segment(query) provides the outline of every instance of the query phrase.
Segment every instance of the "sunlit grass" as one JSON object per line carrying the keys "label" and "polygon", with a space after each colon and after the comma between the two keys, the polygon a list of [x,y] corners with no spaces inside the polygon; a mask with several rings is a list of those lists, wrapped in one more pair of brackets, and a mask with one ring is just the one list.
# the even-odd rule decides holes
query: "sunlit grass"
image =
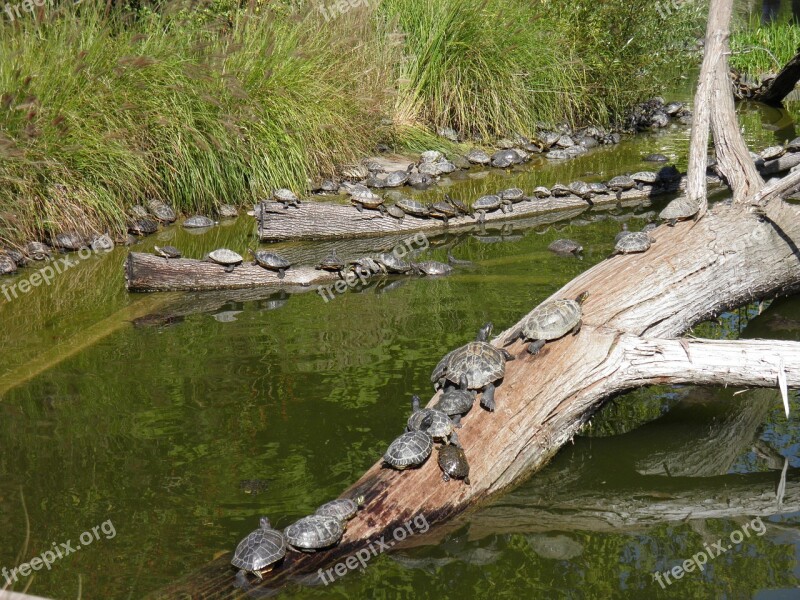
{"label": "sunlit grass", "polygon": [[735,32],[731,38],[731,45],[732,55],[730,60],[731,66],[743,72],[754,76],[777,71],[797,53],[800,48],[800,27],[786,22],[778,22],[764,26],[754,23]]}

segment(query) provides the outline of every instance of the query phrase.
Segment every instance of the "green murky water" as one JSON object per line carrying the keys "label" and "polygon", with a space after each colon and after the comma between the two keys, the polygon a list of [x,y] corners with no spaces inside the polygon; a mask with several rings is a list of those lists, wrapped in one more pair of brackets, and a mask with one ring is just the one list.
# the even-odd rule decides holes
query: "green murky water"
{"label": "green murky water", "polygon": [[[12,589],[60,598],[140,598],[197,569],[236,544],[264,512],[282,527],[338,494],[368,468],[403,427],[412,394],[429,391],[429,372],[444,352],[468,340],[487,319],[503,329],[580,272],[607,256],[624,219],[634,228],[643,226],[663,202],[628,213],[588,213],[551,227],[488,229],[484,236],[430,238],[429,258],[444,259],[447,250],[476,264],[442,280],[409,279],[401,284],[353,291],[326,302],[314,292],[293,295],[256,293],[127,295],[121,269],[126,250],[80,260],[52,282],[8,302],[0,297],[2,368],[0,372],[0,567],[11,568],[65,541],[82,548],[14,584]],[[285,597],[426,598],[543,596],[548,597],[790,598],[798,596],[798,419],[784,419],[777,392],[682,387],[643,389],[614,400],[594,420],[588,434],[563,450],[549,466],[522,486],[417,547],[373,559],[364,572],[353,572],[329,587],[286,589]],[[485,174],[452,184],[464,198],[516,185],[525,188],[641,170],[643,153],[664,152],[685,169],[689,129],[677,127],[601,150],[565,164],[546,164],[515,175]],[[749,306],[695,329],[700,336],[800,339],[800,301],[789,299],[773,303],[761,313]],[[194,257],[222,245],[242,252],[253,243],[253,222],[247,217],[196,236],[174,227],[142,242],[137,250],[172,242]],[[654,578],[757,517],[765,530],[663,589]],[[743,107],[742,120],[754,147],[795,136],[793,119],[784,112]],[[545,248],[558,237],[576,238],[586,249],[583,260],[554,257]],[[282,252],[305,259],[324,254],[331,244],[283,244]],[[779,508],[774,497],[786,456],[789,464],[784,505]],[[98,533],[81,545],[80,534],[95,527]],[[377,249],[395,241],[371,240]],[[261,480],[254,491],[241,482]]]}

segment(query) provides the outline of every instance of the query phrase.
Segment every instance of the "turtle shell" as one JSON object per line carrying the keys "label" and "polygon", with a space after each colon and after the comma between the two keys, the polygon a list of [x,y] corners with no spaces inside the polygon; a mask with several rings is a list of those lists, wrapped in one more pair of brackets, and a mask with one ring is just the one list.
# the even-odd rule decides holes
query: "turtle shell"
{"label": "turtle shell", "polygon": [[224,248],[220,248],[209,253],[208,258],[213,261],[221,265],[236,265],[243,262],[243,257],[237,253],[231,250]]}
{"label": "turtle shell", "polygon": [[434,163],[439,161],[443,158],[443,154],[441,152],[434,150],[429,150],[421,153],[420,157],[421,163]]}
{"label": "turtle shell", "polygon": [[85,246],[85,241],[82,235],[75,232],[64,232],[56,235],[53,240],[53,246],[60,249],[70,251],[79,250]]}
{"label": "turtle shell", "polygon": [[514,202],[519,202],[524,200],[525,196],[523,190],[519,188],[509,188],[498,193],[500,198],[504,200],[508,200]]}
{"label": "turtle shell", "polygon": [[322,259],[320,263],[317,268],[319,269],[331,271],[339,271],[344,268],[344,264],[333,251],[332,253]]}
{"label": "turtle shell", "polygon": [[444,474],[443,477],[446,481],[450,478],[464,479],[468,481],[468,477],[470,469],[464,450],[456,445],[449,444],[438,448],[438,463]]}
{"label": "turtle shell", "polygon": [[166,258],[180,258],[182,255],[181,251],[177,248],[173,246],[165,246],[163,247],[155,246],[154,249],[158,254]]}
{"label": "turtle shell", "polygon": [[468,389],[481,389],[488,384],[498,380],[504,376],[506,359],[501,351],[487,342],[473,341],[455,350],[449,355],[444,376],[453,383],[458,384],[462,374],[466,375]]}
{"label": "turtle shell", "polygon": [[385,267],[389,272],[400,273],[406,273],[411,269],[411,265],[407,262],[399,258],[394,253],[383,253],[375,256],[375,261]]}
{"label": "turtle shell", "polygon": [[786,148],[782,146],[772,146],[763,150],[760,154],[761,158],[765,160],[772,160],[781,157],[786,152]]}
{"label": "turtle shell", "polygon": [[264,268],[272,270],[288,269],[291,265],[291,263],[283,257],[276,253],[264,251],[259,251],[254,253],[254,258],[258,265]]}
{"label": "turtle shell", "polygon": [[687,219],[694,216],[698,211],[700,207],[698,202],[690,200],[687,196],[682,196],[672,201],[663,209],[659,215],[660,219],[667,220]]}
{"label": "turtle shell", "polygon": [[622,175],[624,176],[617,176],[613,178],[608,182],[607,186],[611,189],[625,190],[635,188],[635,181],[631,177]]}
{"label": "turtle shell", "polygon": [[473,202],[472,206],[473,210],[492,210],[496,209],[500,207],[502,201],[499,195],[487,195],[479,198]]}
{"label": "turtle shell", "polygon": [[557,254],[577,254],[583,251],[583,247],[578,242],[568,239],[557,239],[548,246],[548,250]]}
{"label": "turtle shell", "polygon": [[383,204],[384,198],[376,194],[369,190],[365,191],[354,191],[351,195],[351,201],[356,204],[360,204],[367,208],[374,209]]}
{"label": "turtle shell", "polygon": [[552,196],[556,197],[560,197],[567,196],[571,194],[571,189],[567,186],[560,183],[556,183],[550,190]]}
{"label": "turtle shell", "polygon": [[13,258],[7,254],[4,253],[0,253],[0,275],[5,275],[14,273],[17,269],[17,265]]}
{"label": "turtle shell", "polygon": [[534,196],[541,199],[547,198],[551,196],[551,192],[547,187],[543,186],[537,186],[533,191]]}
{"label": "turtle shell", "polygon": [[161,201],[155,200],[151,200],[148,205],[151,213],[157,220],[166,223],[173,223],[176,219],[176,215],[173,209]]}
{"label": "turtle shell", "polygon": [[337,543],[343,535],[344,527],[341,520],[333,516],[311,515],[302,518],[284,529],[284,535],[288,544],[297,549],[305,551],[310,551],[331,546]]}
{"label": "turtle shell", "polygon": [[433,437],[425,431],[412,431],[403,434],[397,438],[392,442],[384,455],[383,460],[391,466],[397,469],[403,469],[420,465],[430,456],[433,446]]}
{"label": "turtle shell", "polygon": [[128,231],[133,234],[140,235],[145,235],[155,233],[158,229],[158,222],[149,218],[138,218],[128,223]]}
{"label": "turtle shell", "polygon": [[45,260],[51,257],[51,252],[47,245],[40,242],[33,241],[26,243],[25,250],[29,257],[34,260]]}
{"label": "turtle shell", "polygon": [[148,210],[144,206],[140,205],[135,205],[130,207],[129,212],[133,217],[138,218],[147,218],[150,216]]}
{"label": "turtle shell", "polygon": [[344,178],[354,180],[359,180],[367,178],[369,175],[369,170],[365,166],[358,164],[360,165],[347,165],[340,167],[340,173]]}
{"label": "turtle shell", "polygon": [[506,168],[522,162],[522,159],[516,151],[512,149],[505,149],[497,152],[491,157],[491,165],[498,168]]}
{"label": "turtle shell", "polygon": [[[407,422],[408,429],[413,432],[423,429],[434,439],[442,439],[447,437],[453,432],[453,423],[447,414],[439,410],[427,408],[423,408],[412,413]],[[430,415],[431,423],[429,426],[423,425],[423,423]]]}
{"label": "turtle shell", "polygon": [[252,532],[242,539],[238,545],[231,561],[233,566],[248,572],[258,572],[281,559],[286,555],[286,541],[282,532],[272,529],[262,528]]}
{"label": "turtle shell", "polygon": [[404,185],[408,180],[408,171],[397,170],[392,172],[388,174],[384,181],[384,185],[387,187],[398,187]]}
{"label": "turtle shell", "polygon": [[209,218],[201,215],[197,215],[187,218],[183,223],[183,227],[188,228],[201,228],[213,226],[214,222]]}
{"label": "turtle shell", "polygon": [[273,191],[273,199],[278,202],[285,203],[295,203],[299,201],[299,199],[295,193],[288,189],[284,188],[280,188]]}
{"label": "turtle shell", "polygon": [[442,215],[448,217],[454,217],[459,215],[458,210],[450,204],[444,201],[440,201],[433,204],[431,208],[432,210],[432,216],[437,216]]}
{"label": "turtle shell", "polygon": [[238,209],[234,206],[230,204],[223,204],[218,207],[217,212],[221,218],[236,218],[238,215]]}
{"label": "turtle shell", "polygon": [[545,302],[536,308],[525,321],[522,328],[522,333],[527,339],[538,340],[552,340],[557,339],[565,335],[575,327],[581,319],[582,311],[580,304],[574,300],[568,299],[558,299]]}
{"label": "turtle shell", "polygon": [[402,198],[398,200],[396,205],[407,214],[414,216],[423,217],[428,216],[429,210],[425,205],[415,200],[408,198]]}
{"label": "turtle shell", "polygon": [[430,276],[445,276],[452,273],[453,269],[450,265],[437,261],[426,261],[419,263],[415,263],[412,265],[424,274]]}
{"label": "turtle shell", "polygon": [[644,252],[650,248],[652,241],[648,233],[639,231],[640,232],[630,232],[619,239],[615,246],[615,252],[622,254]]}
{"label": "turtle shell", "polygon": [[452,416],[466,414],[473,406],[475,399],[475,392],[458,389],[450,389],[442,395],[438,402],[434,406],[433,408],[446,414]]}
{"label": "turtle shell", "polygon": [[654,172],[650,171],[643,171],[641,172],[634,173],[631,177],[634,181],[652,185],[658,181],[658,174]]}
{"label": "turtle shell", "polygon": [[467,153],[466,158],[470,163],[482,165],[487,165],[491,163],[491,158],[484,150],[476,148],[471,150]]}
{"label": "turtle shell", "polygon": [[321,505],[315,512],[316,515],[327,516],[336,518],[342,521],[348,520],[354,516],[358,510],[359,506],[357,502],[349,498],[347,499],[337,499]]}
{"label": "turtle shell", "polygon": [[390,216],[400,220],[404,219],[406,213],[402,209],[396,205],[392,205],[387,207],[387,212]]}

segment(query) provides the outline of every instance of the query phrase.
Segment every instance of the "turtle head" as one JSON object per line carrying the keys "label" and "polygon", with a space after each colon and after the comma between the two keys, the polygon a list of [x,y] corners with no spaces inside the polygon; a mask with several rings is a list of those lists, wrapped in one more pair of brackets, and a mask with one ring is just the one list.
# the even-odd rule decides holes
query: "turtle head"
{"label": "turtle head", "polygon": [[493,329],[493,322],[487,322],[479,331],[477,338],[477,341],[481,341],[486,342],[489,338]]}
{"label": "turtle head", "polygon": [[420,397],[417,395],[413,395],[412,398],[412,409],[415,413],[416,412],[420,410]]}
{"label": "turtle head", "polygon": [[449,442],[450,444],[460,448],[461,444],[456,432],[454,430],[450,435]]}
{"label": "turtle head", "polygon": [[260,518],[260,525],[261,529],[271,529],[271,524],[269,518],[265,516],[264,516]]}
{"label": "turtle head", "polygon": [[256,255],[255,251],[251,248],[248,248],[248,253],[255,257]]}
{"label": "turtle head", "polygon": [[588,297],[589,295],[589,291],[587,290],[588,291],[584,291],[575,298],[575,301],[580,305],[582,305]]}
{"label": "turtle head", "polygon": [[468,388],[468,379],[466,374],[462,373],[462,374],[459,379],[459,386],[461,390],[467,390]]}
{"label": "turtle head", "polygon": [[365,501],[365,497],[362,493],[362,495],[357,496],[354,500],[357,506],[359,507],[363,506],[363,505]]}

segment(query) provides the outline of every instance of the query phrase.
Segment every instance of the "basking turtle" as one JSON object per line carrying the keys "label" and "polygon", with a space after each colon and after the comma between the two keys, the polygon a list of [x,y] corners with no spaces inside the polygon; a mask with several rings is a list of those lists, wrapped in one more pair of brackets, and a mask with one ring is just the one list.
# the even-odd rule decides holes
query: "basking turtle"
{"label": "basking turtle", "polygon": [[318,193],[327,194],[333,194],[337,193],[339,188],[339,184],[335,181],[331,179],[324,179],[320,184],[317,190]]}
{"label": "basking turtle", "polygon": [[518,339],[531,340],[526,350],[533,355],[537,354],[546,342],[558,339],[570,332],[577,334],[581,329],[582,304],[588,296],[588,292],[582,292],[575,300],[561,299],[549,300],[538,306],[515,331],[510,334],[505,345],[508,346]]}
{"label": "basking turtle", "polygon": [[569,186],[571,193],[583,199],[592,204],[591,199],[594,195],[594,192],[592,188],[588,183],[581,181],[574,181]]}
{"label": "basking turtle", "polygon": [[444,196],[445,200],[459,212],[460,214],[468,216],[473,216],[470,212],[469,208],[460,200],[453,198],[447,193]]}
{"label": "basking turtle", "polygon": [[556,183],[550,190],[551,195],[554,197],[563,197],[571,195],[572,191],[569,187],[560,183]]}
{"label": "basking turtle", "polygon": [[597,182],[593,182],[588,184],[592,191],[596,195],[606,195],[610,193],[609,187],[602,183]]}
{"label": "basking turtle", "polygon": [[[2,252],[13,260],[17,267],[24,267],[27,263],[27,258],[23,253],[15,249],[10,248],[0,251]],[[113,248],[113,241],[112,246]]]}
{"label": "basking turtle", "polygon": [[460,428],[461,417],[470,411],[474,403],[476,396],[476,391],[468,389],[468,383],[466,375],[462,375],[458,388],[449,388],[440,398],[433,408],[442,412],[451,417],[454,427]]}
{"label": "basking turtle", "polygon": [[235,205],[227,204],[223,204],[218,207],[217,212],[220,218],[234,218],[238,217],[238,210]]}
{"label": "basking turtle", "polygon": [[346,498],[333,500],[322,505],[315,511],[315,515],[327,516],[336,518],[343,522],[347,521],[353,517],[364,502],[364,496],[360,496],[355,499]]}
{"label": "basking turtle", "polygon": [[264,251],[253,251],[252,249],[248,249],[249,253],[254,257],[254,264],[278,273],[278,278],[282,280],[285,276],[285,271],[291,267],[291,263],[283,257],[276,253]]}
{"label": "basking turtle", "polygon": [[154,246],[154,250],[156,254],[167,259],[174,259],[181,258],[182,254],[180,250],[173,246],[167,246],[161,247],[157,246]]}
{"label": "basking turtle", "polygon": [[371,276],[384,271],[384,268],[379,263],[369,256],[366,256],[361,258],[349,261],[350,270],[358,274]]}
{"label": "basking turtle", "polygon": [[435,163],[439,161],[444,157],[442,153],[438,151],[434,150],[429,150],[421,153],[420,158],[420,162],[423,164],[431,163]]}
{"label": "basking turtle", "polygon": [[446,201],[442,200],[434,203],[429,206],[429,216],[443,220],[444,225],[447,226],[450,218],[456,217],[460,214],[457,208]]}
{"label": "basking turtle", "polygon": [[344,532],[344,522],[336,517],[316,514],[304,517],[285,528],[283,532],[287,543],[295,550],[306,552],[311,552],[332,546],[339,542]]}
{"label": "basking turtle", "polygon": [[412,269],[411,264],[398,257],[395,253],[381,253],[376,256],[374,261],[384,268],[382,270],[388,273],[394,273],[401,274],[409,272]]}
{"label": "basking turtle", "polygon": [[642,160],[646,162],[666,162],[669,160],[668,157],[663,154],[657,153],[652,153],[644,156]]}
{"label": "basking turtle", "polygon": [[158,222],[149,218],[136,218],[128,223],[128,232],[135,235],[148,235],[154,233],[158,230]]}
{"label": "basking turtle", "polygon": [[502,149],[491,156],[491,166],[498,168],[509,168],[523,161],[515,149]]}
{"label": "basking turtle", "polygon": [[449,174],[459,169],[452,161],[446,159],[442,159],[434,164],[440,174]]}
{"label": "basking turtle", "polygon": [[356,165],[345,165],[340,167],[339,171],[342,177],[349,180],[362,180],[367,178],[370,173],[368,169],[364,165],[358,164]]}
{"label": "basking turtle", "polygon": [[665,183],[669,183],[674,182],[681,179],[681,174],[679,170],[673,165],[669,165],[661,168],[657,171],[658,180]]}
{"label": "basking turtle", "polygon": [[671,102],[664,107],[664,111],[667,115],[672,117],[677,116],[681,113],[685,111],[685,105],[681,102]]}
{"label": "basking turtle", "polygon": [[669,226],[674,226],[677,221],[682,220],[686,220],[692,218],[696,218],[699,212],[701,205],[700,201],[691,199],[687,196],[682,196],[673,200],[660,212],[659,217],[663,220],[667,222]]}
{"label": "basking turtle", "polygon": [[231,564],[238,569],[237,580],[241,583],[246,583],[246,573],[252,573],[262,580],[261,573],[283,558],[286,553],[286,541],[283,533],[272,528],[268,518],[262,517],[260,521],[260,528],[252,532],[240,541],[234,553]]}
{"label": "basking turtle", "polygon": [[183,223],[183,228],[204,228],[213,226],[217,223],[205,216],[200,215],[196,215],[186,219]]}
{"label": "basking turtle", "polygon": [[207,255],[206,260],[216,263],[224,267],[225,272],[229,273],[233,271],[235,267],[243,262],[243,257],[234,251],[225,248],[221,248],[213,251]]}
{"label": "basking turtle", "polygon": [[129,214],[133,217],[138,219],[141,218],[148,218],[150,215],[148,211],[144,206],[140,205],[135,205],[130,207]]}
{"label": "basking turtle", "polygon": [[435,178],[441,175],[443,172],[441,168],[441,163],[437,161],[438,162],[425,162],[421,163],[417,166],[417,170],[419,175],[426,176],[431,178]]}
{"label": "basking turtle", "polygon": [[479,332],[476,340],[448,353],[436,366],[431,376],[435,389],[444,386],[448,381],[455,385],[460,385],[462,376],[466,376],[468,389],[482,390],[481,405],[490,411],[494,411],[495,407],[494,397],[495,387],[495,382],[503,378],[505,371],[505,362],[514,358],[506,351],[495,347],[487,341],[493,327],[492,323],[487,323]]}
{"label": "basking turtle", "polygon": [[637,189],[641,190],[644,185],[655,185],[658,181],[658,174],[654,172],[650,171],[643,171],[632,174],[631,177],[637,184]]}
{"label": "basking turtle", "polygon": [[578,242],[568,239],[559,239],[548,245],[548,250],[557,254],[564,255],[578,255],[583,251],[583,247]]}
{"label": "basking turtle", "polygon": [[472,204],[472,210],[478,214],[477,221],[481,223],[485,222],[486,213],[499,209],[505,213],[510,203],[502,200],[499,195],[485,195],[475,200]]}
{"label": "basking turtle", "polygon": [[[484,165],[489,165],[491,162],[491,157],[483,150],[479,148],[473,148],[466,154],[466,158],[469,162],[473,164]],[[800,141],[798,145],[800,148]]]}
{"label": "basking turtle", "polygon": [[618,197],[621,191],[632,189],[636,186],[636,182],[629,176],[625,175],[621,175],[615,177],[608,181],[607,185],[609,189],[617,193]]}
{"label": "basking turtle", "polygon": [[407,431],[417,431],[424,430],[435,440],[442,440],[447,438],[453,431],[454,426],[453,422],[447,414],[439,410],[427,408],[420,408],[420,397],[415,394],[412,398],[412,413],[407,422]]}
{"label": "basking turtle", "polygon": [[274,201],[282,204],[284,209],[288,209],[291,205],[298,209],[301,202],[297,195],[289,189],[283,188],[273,190],[272,194],[272,198]]}
{"label": "basking turtle", "polygon": [[422,421],[420,430],[403,433],[391,443],[383,457],[384,462],[396,469],[401,470],[411,467],[415,467],[424,463],[430,455],[432,450],[434,441],[432,436],[424,430],[432,424],[432,417],[428,414]]}
{"label": "basking turtle", "polygon": [[95,252],[109,252],[114,248],[115,244],[109,235],[105,234],[96,234],[92,236],[89,246]]}
{"label": "basking turtle", "polygon": [[58,234],[54,237],[52,242],[53,246],[61,250],[68,251],[76,251],[86,246],[85,240],[83,236],[75,232],[63,232]]}
{"label": "basking turtle", "polygon": [[638,231],[640,232],[630,232],[619,239],[616,243],[614,252],[611,256],[618,254],[627,254],[644,252],[650,248],[653,240],[647,232]]}
{"label": "basking turtle", "polygon": [[444,482],[449,482],[451,478],[462,479],[466,485],[470,485],[469,474],[470,469],[466,455],[455,432],[450,436],[450,443],[438,448],[438,463],[442,471],[442,478]]}
{"label": "basking turtle", "polygon": [[392,205],[387,207],[386,208],[386,213],[390,216],[398,220],[403,220],[406,214],[401,208],[396,205]]}
{"label": "basking turtle", "polygon": [[771,146],[761,151],[760,157],[765,160],[773,160],[779,158],[785,154],[786,150],[785,146]]}
{"label": "basking turtle", "polygon": [[177,218],[174,210],[168,205],[161,201],[153,199],[148,204],[149,211],[157,220],[163,223],[173,223]]}
{"label": "basking turtle", "polygon": [[519,188],[510,188],[502,191],[498,193],[501,200],[507,201],[513,203],[517,203],[522,201],[526,198],[523,190]]}
{"label": "basking turtle", "polygon": [[419,172],[409,174],[408,185],[413,187],[416,189],[425,189],[429,187],[435,183],[435,177],[425,173]]}
{"label": "basking turtle", "polygon": [[453,272],[453,268],[448,264],[437,261],[426,261],[418,263],[410,263],[411,269],[413,272],[419,275],[436,276],[445,276],[449,275]]}
{"label": "basking turtle", "polygon": [[405,197],[397,200],[396,205],[407,214],[421,218],[428,217],[430,212],[429,208],[423,204],[410,198]]}
{"label": "basking turtle", "polygon": [[38,261],[48,260],[52,256],[49,247],[41,242],[31,241],[26,244],[25,251],[28,257],[33,260]]}
{"label": "basking turtle", "polygon": [[547,198],[551,196],[551,190],[544,186],[537,186],[533,191],[534,197],[541,199]]}
{"label": "basking turtle", "polygon": [[0,253],[0,275],[7,275],[15,273],[17,270],[17,265],[13,258],[4,252]]}
{"label": "basking turtle", "polygon": [[338,273],[342,278],[342,272],[345,266],[342,260],[337,256],[335,248],[331,250],[330,254],[325,257],[316,268],[318,270],[323,270]]}
{"label": "basking turtle", "polygon": [[384,199],[370,190],[364,191],[358,191],[351,192],[351,202],[359,212],[363,212],[364,208],[374,210],[378,210],[382,215],[386,213],[386,209],[384,205]]}

